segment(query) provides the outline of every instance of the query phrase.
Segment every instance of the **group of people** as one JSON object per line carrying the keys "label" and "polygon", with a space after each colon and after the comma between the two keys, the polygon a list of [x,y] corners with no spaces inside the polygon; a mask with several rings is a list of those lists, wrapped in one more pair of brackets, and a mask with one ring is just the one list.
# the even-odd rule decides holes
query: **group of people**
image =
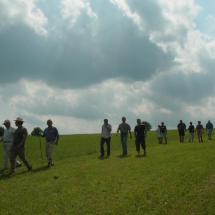
{"label": "group of people", "polygon": [[[29,162],[25,155],[25,142],[28,135],[27,129],[23,126],[24,120],[18,116],[15,122],[17,129],[13,128],[9,120],[5,120],[3,124],[5,128],[3,136],[0,140],[3,142],[4,154],[4,158],[2,171],[7,170],[8,160],[10,160],[10,170],[9,174],[13,174],[15,171],[15,167],[21,166],[21,163],[16,159],[17,154],[29,171],[32,171],[32,166]],[[58,145],[59,136],[58,129],[54,127],[51,118],[47,122],[47,128],[45,128],[44,132],[37,135],[40,137],[44,137],[46,140],[45,145],[45,149],[46,155],[48,162],[48,168],[54,165],[52,158],[52,153],[54,145]],[[138,157],[140,154],[140,145],[143,150],[143,156],[146,156],[146,145],[145,141],[147,133],[147,129],[145,125],[141,123],[141,119],[137,119],[137,124],[134,129],[134,133],[136,149]],[[100,151],[101,153],[100,158],[103,158],[105,155],[104,144],[106,143],[107,147],[107,151],[106,156],[110,156],[110,147],[112,126],[108,123],[108,119],[104,119],[104,123],[102,126],[100,144]],[[122,147],[122,156],[127,156],[127,138],[129,133],[132,140],[131,126],[127,123],[126,124],[126,119],[123,115],[122,121],[119,125],[116,132],[116,137],[120,131],[120,139]],[[199,120],[195,129],[191,121],[188,128],[189,134],[189,142],[193,142],[194,138],[194,132],[196,132],[199,140],[199,142],[203,142],[202,136],[204,129],[200,121]],[[156,131],[157,132],[158,140],[159,144],[162,144],[164,138],[166,145],[167,143],[167,129],[163,122],[161,122]],[[184,142],[184,138],[186,130],[186,126],[181,119],[177,126],[180,142]],[[213,125],[209,119],[206,125],[206,129],[210,141],[213,129]]]}
{"label": "group of people", "polygon": [[[21,164],[17,159],[16,161],[17,154],[29,171],[33,170],[32,169],[32,166],[29,162],[25,155],[25,142],[28,135],[28,131],[27,130],[23,125],[24,121],[22,118],[18,117],[15,121],[15,125],[17,126],[17,129],[14,129],[11,125],[11,124],[10,120],[5,120],[3,124],[5,128],[2,138],[1,137],[0,142],[3,141],[4,157],[2,171],[6,170],[8,165],[8,160],[10,160],[10,170],[9,175],[15,173],[15,167],[17,167],[21,166]],[[45,147],[46,155],[48,162],[48,167],[50,167],[54,165],[52,159],[52,153],[54,146],[58,144],[59,136],[59,134],[57,128],[52,126],[53,122],[49,119],[47,122],[48,127],[46,128],[42,134],[37,134],[41,137],[45,137],[46,138]]]}
{"label": "group of people", "polygon": [[[139,157],[140,153],[140,146],[142,147],[143,151],[143,155],[146,156],[146,148],[145,139],[147,134],[147,130],[145,125],[141,123],[141,119],[137,119],[137,124],[134,129],[135,142],[136,146],[136,150],[138,154]],[[105,156],[104,143],[106,143],[107,147],[107,157],[110,156],[110,148],[111,136],[112,126],[108,123],[108,119],[104,119],[104,123],[101,130],[100,149],[101,153],[100,158],[102,158]],[[126,122],[126,117],[123,116],[122,119],[122,123],[120,123],[118,127],[116,133],[116,137],[118,134],[120,130],[120,139],[122,147],[122,152],[123,150],[122,156],[126,156],[127,154],[127,138],[129,133],[132,140],[131,126],[127,123]]]}
{"label": "group of people", "polygon": [[[204,131],[204,128],[200,121],[199,120],[195,128],[192,122],[190,122],[190,124],[188,128],[189,134],[189,138],[188,142],[193,142],[194,138],[194,133],[198,133],[197,134],[199,142],[203,142],[202,136]],[[159,124],[158,127],[156,131],[158,137],[158,141],[161,145],[162,143],[163,138],[165,138],[165,143],[167,143],[167,136],[166,138],[167,133],[167,129],[163,121],[160,126]],[[184,142],[184,138],[186,131],[186,124],[181,120],[180,119],[178,126],[177,124],[177,129],[179,134],[179,138],[180,142]],[[205,127],[206,127],[206,131],[208,135],[208,139],[211,140],[211,137],[213,129],[213,124],[212,124],[209,119]]]}

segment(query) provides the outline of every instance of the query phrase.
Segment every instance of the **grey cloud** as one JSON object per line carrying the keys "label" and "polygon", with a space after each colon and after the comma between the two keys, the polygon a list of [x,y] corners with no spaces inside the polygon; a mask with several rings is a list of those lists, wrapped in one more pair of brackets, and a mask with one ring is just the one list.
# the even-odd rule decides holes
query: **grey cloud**
{"label": "grey cloud", "polygon": [[[112,9],[111,13],[98,14],[98,20],[93,23],[83,12],[72,29],[66,29],[66,26],[56,26],[56,30],[50,30],[48,38],[42,37],[36,34],[30,29],[22,25],[16,26],[1,34],[0,43],[3,50],[0,55],[0,71],[4,76],[4,83],[15,82],[23,77],[30,79],[41,79],[45,81],[50,85],[54,85],[63,88],[79,88],[86,87],[110,78],[118,78],[123,77],[124,81],[129,80],[139,80],[146,81],[155,74],[157,69],[164,70],[173,64],[174,53],[165,53],[158,47],[152,43],[147,37],[141,36],[137,28],[132,21],[120,14],[118,10],[111,5],[106,3],[108,7]],[[93,8],[95,3],[91,2]]]}

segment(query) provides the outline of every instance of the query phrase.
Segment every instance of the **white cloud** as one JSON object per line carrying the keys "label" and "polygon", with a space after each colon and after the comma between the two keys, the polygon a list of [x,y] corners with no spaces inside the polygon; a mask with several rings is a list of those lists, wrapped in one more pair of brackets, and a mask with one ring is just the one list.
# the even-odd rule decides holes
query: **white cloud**
{"label": "white cloud", "polygon": [[85,11],[88,16],[93,19],[97,19],[97,15],[96,14],[92,9],[89,2],[85,0],[62,0],[61,2],[61,6],[60,6],[63,18],[66,19],[70,20],[69,23],[69,27],[73,27],[73,26],[76,22],[78,18],[82,12],[83,11]]}
{"label": "white cloud", "polygon": [[0,30],[3,29],[12,27],[17,24],[22,24],[26,25],[31,28],[38,34],[44,36],[46,36],[48,32],[47,33],[46,27],[48,20],[43,13],[41,9],[36,6],[36,0],[32,0],[24,1],[26,0],[21,1],[17,0],[0,0]]}

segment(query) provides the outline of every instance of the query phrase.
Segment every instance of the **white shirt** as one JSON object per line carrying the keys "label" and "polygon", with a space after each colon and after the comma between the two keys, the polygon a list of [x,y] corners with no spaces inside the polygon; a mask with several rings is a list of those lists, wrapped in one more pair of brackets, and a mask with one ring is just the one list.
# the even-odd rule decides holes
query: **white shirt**
{"label": "white shirt", "polygon": [[104,138],[109,138],[110,136],[111,131],[112,131],[112,126],[109,124],[107,124],[107,126],[110,130],[110,131],[107,129],[105,125],[102,125],[102,131],[101,136]]}
{"label": "white shirt", "polygon": [[6,141],[10,142],[9,141],[13,142],[14,138],[14,134],[15,130],[13,127],[8,127],[10,128],[6,128],[4,131],[3,138],[3,142],[8,142]]}

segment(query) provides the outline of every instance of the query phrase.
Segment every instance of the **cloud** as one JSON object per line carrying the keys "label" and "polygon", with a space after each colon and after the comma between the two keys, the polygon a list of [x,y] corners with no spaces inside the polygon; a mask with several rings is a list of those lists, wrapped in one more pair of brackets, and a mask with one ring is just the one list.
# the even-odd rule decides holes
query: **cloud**
{"label": "cloud", "polygon": [[[133,128],[136,123],[136,117],[148,121],[154,126],[163,121],[167,124],[168,128],[175,128],[179,119],[194,120],[204,116],[204,109],[211,111],[211,106],[214,102],[214,78],[215,38],[210,34],[199,30],[195,20],[201,9],[193,0],[170,1],[166,0],[152,1],[112,0],[108,1],[92,0],[69,1],[65,0],[48,2],[44,1],[32,1],[22,2],[0,1],[1,11],[6,15],[0,15],[0,55],[1,93],[0,102],[3,106],[4,115],[0,119],[22,117],[26,119],[26,124],[30,129],[36,126],[45,126],[47,118],[52,118],[63,133],[81,133],[100,132],[100,125],[104,118],[108,118],[115,130],[124,114]],[[215,116],[211,113],[205,113],[206,118]],[[209,19],[213,21],[212,14]]]}
{"label": "cloud", "polygon": [[13,0],[1,0],[0,3],[1,12],[0,15],[0,32],[6,28],[7,29],[13,27],[13,26],[23,24],[34,30],[36,33],[42,36],[46,36],[48,32],[47,31],[45,26],[47,25],[47,19],[43,13],[41,9],[36,6],[36,1],[34,0],[23,1]]}

